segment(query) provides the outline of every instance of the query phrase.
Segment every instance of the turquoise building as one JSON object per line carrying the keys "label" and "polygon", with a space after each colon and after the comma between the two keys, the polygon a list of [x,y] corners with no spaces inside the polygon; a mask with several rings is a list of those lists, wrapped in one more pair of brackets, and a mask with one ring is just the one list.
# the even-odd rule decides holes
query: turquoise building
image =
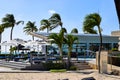
{"label": "turquoise building", "polygon": [[[83,54],[81,53],[85,51],[90,52],[90,51],[93,52],[91,51],[95,52],[99,50],[100,41],[99,36],[99,34],[71,34],[78,37],[79,40],[78,44],[76,41],[73,45],[73,48],[72,53],[76,53]],[[118,36],[106,35],[102,35],[103,45],[103,49],[106,50],[111,50],[113,48],[118,48],[118,44],[119,40],[118,38],[120,38]],[[32,35],[46,41],[49,41],[48,36],[49,35],[52,33],[45,33],[37,32],[35,33],[30,33],[30,35]],[[67,53],[67,47],[63,47],[63,52]]]}

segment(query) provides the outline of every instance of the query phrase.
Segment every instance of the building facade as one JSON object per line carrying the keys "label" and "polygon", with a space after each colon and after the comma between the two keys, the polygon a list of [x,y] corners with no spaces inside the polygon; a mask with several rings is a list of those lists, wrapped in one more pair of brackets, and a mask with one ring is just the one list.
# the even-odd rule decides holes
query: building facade
{"label": "building facade", "polygon": [[[86,50],[96,51],[95,52],[99,50],[100,40],[99,35],[97,34],[72,34],[78,37],[79,38],[79,42],[77,45],[77,43],[73,45],[74,47],[74,52],[77,47],[78,51],[78,52]],[[119,41],[117,36],[102,35],[102,39],[103,43],[102,42],[103,47],[101,47],[105,50],[110,50],[114,48],[118,48],[118,43]]]}
{"label": "building facade", "polygon": [[[99,34],[73,34],[71,35],[77,36],[79,40],[73,44],[73,48],[72,52],[74,53],[78,52],[76,53],[82,53],[82,52],[87,50],[94,51],[95,52],[99,50],[100,41]],[[103,49],[106,50],[110,50],[114,48],[118,48],[118,44],[119,40],[118,38],[120,38],[118,36],[104,35],[102,35],[103,44],[101,45],[103,45]],[[48,41],[47,36],[48,38],[48,34],[49,35],[52,33],[47,34],[49,33],[41,33],[35,32],[37,33],[32,33],[30,34],[36,37],[40,38],[46,41]],[[64,46],[63,48],[63,52],[67,52],[66,53],[68,52],[67,46]]]}

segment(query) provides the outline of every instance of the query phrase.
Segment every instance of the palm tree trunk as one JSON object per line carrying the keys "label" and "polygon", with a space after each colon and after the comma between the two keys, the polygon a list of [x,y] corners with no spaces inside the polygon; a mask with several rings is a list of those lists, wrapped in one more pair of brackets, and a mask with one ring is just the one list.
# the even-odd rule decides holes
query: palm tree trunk
{"label": "palm tree trunk", "polygon": [[14,27],[11,28],[10,40],[12,40],[13,29]]}
{"label": "palm tree trunk", "polygon": [[[10,40],[12,40],[12,36],[14,25],[11,29]],[[10,51],[10,58],[12,61],[12,52]],[[10,48],[11,50],[12,46],[10,46]]]}
{"label": "palm tree trunk", "polygon": [[68,58],[67,65],[67,69],[70,69],[71,59],[71,51],[69,49],[68,54]]}
{"label": "palm tree trunk", "polygon": [[60,55],[60,56],[63,62],[63,60],[62,49],[63,48],[59,47]]}
{"label": "palm tree trunk", "polygon": [[[32,36],[32,40],[34,41],[34,36]],[[34,32],[33,28],[32,31],[33,32]]]}
{"label": "palm tree trunk", "polygon": [[48,34],[50,29],[48,28],[47,28],[47,32]]}
{"label": "palm tree trunk", "polygon": [[98,65],[99,73],[101,73],[101,67],[100,69],[101,65],[100,63],[101,59],[101,56],[100,58],[101,54],[102,44],[102,34],[100,28],[100,26],[98,26],[99,33],[100,37],[100,43],[98,56]]}
{"label": "palm tree trunk", "polygon": [[34,41],[34,36],[32,36],[32,40]]}

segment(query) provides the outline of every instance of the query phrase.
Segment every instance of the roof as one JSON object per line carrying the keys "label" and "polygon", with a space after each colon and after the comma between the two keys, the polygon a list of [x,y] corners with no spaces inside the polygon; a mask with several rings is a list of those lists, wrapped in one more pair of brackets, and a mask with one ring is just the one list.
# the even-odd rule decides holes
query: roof
{"label": "roof", "polygon": [[[42,37],[46,38],[51,34],[53,33],[40,32],[34,32],[34,36],[35,34],[40,36],[41,34],[41,38]],[[80,33],[76,34],[77,33],[71,33],[72,35],[79,36],[92,36],[90,37],[95,36],[96,36],[96,37],[100,35],[98,34],[84,34]],[[107,35],[102,34],[103,37],[115,37],[117,36]],[[33,33],[32,32],[32,34],[33,34]],[[36,37],[37,37],[37,36],[36,35]]]}

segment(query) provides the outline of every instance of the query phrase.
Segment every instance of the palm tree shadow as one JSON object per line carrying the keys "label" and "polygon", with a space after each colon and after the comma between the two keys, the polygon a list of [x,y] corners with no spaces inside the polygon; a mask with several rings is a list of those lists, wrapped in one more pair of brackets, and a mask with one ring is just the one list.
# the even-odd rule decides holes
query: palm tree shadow
{"label": "palm tree shadow", "polygon": [[120,80],[120,77],[118,77],[119,75],[110,74],[106,74],[103,76],[114,78],[115,80],[118,79]]}
{"label": "palm tree shadow", "polygon": [[90,74],[94,72],[95,71],[79,71],[81,72],[76,72],[79,73],[86,74]]}

